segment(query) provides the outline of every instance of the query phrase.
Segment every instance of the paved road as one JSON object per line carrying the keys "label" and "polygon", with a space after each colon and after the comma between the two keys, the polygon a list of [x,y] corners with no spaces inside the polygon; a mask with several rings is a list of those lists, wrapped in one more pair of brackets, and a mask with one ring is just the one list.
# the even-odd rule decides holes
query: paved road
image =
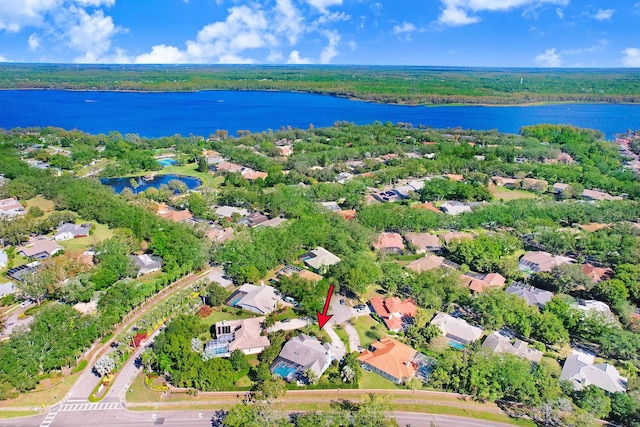
{"label": "paved road", "polygon": [[[95,403],[93,404],[85,404],[81,407],[67,407],[63,405],[50,413],[47,417],[42,416],[16,419],[0,420],[0,427],[67,427],[108,426],[112,427],[123,426],[149,426],[160,425],[171,426],[210,427],[214,409],[203,411],[172,411],[132,412],[115,405],[120,404]],[[514,425],[468,418],[418,413],[394,412],[391,416],[395,417],[401,427],[512,427]]]}

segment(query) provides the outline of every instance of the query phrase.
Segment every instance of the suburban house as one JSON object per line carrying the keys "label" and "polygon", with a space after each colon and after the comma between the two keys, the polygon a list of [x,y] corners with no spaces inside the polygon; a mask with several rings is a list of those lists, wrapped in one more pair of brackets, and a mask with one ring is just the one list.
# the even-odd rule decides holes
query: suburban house
{"label": "suburban house", "polygon": [[17,290],[14,283],[12,282],[8,282],[6,283],[0,284],[0,298],[3,298],[4,296],[12,294],[16,292]]}
{"label": "suburban house", "polygon": [[22,282],[24,279],[23,275],[29,274],[34,272],[39,265],[38,260],[33,262],[9,269],[6,273],[7,276],[11,278]]}
{"label": "suburban house", "polygon": [[40,239],[33,242],[17,249],[17,253],[29,258],[43,259],[54,255],[64,250],[64,248],[58,244],[52,241],[44,239]]}
{"label": "suburban house", "polygon": [[426,254],[425,256],[416,260],[412,261],[404,267],[418,273],[442,267],[451,267],[443,257],[431,254]]}
{"label": "suburban house", "polygon": [[370,300],[370,304],[376,314],[381,317],[387,327],[390,331],[397,332],[403,330],[403,324],[407,323],[406,319],[415,317],[417,310],[417,305],[410,299],[401,300],[397,297],[386,298],[376,297]]}
{"label": "suburban house", "polygon": [[279,281],[281,276],[290,277],[296,275],[305,280],[313,282],[317,282],[323,279],[323,276],[314,272],[291,265],[286,265],[277,271],[276,275],[274,280]]}
{"label": "suburban house", "polygon": [[601,229],[610,228],[611,224],[602,223],[590,222],[592,223],[584,224],[578,224],[578,227],[583,230],[589,232],[595,232]]}
{"label": "suburban house", "polygon": [[193,218],[193,216],[189,210],[177,210],[170,207],[164,203],[160,203],[157,210],[156,214],[161,217],[172,221],[177,223],[189,220]]}
{"label": "suburban house", "polygon": [[255,212],[248,215],[238,220],[238,224],[242,224],[248,226],[246,227],[252,228],[262,224],[268,221],[270,219],[265,215],[259,212]]}
{"label": "suburban house", "polygon": [[243,166],[226,161],[225,161],[218,163],[214,166],[216,171],[232,173],[240,173],[244,168]]}
{"label": "suburban house", "polygon": [[600,313],[610,321],[615,322],[615,317],[611,311],[609,306],[605,303],[601,301],[596,300],[592,300],[576,299],[575,303],[571,305],[573,308],[587,312],[595,312]]}
{"label": "suburban house", "polygon": [[266,179],[268,175],[267,172],[261,172],[257,171],[247,168],[245,168],[241,173],[244,178],[250,181],[253,181],[259,179]]}
{"label": "suburban house", "polygon": [[449,244],[454,240],[474,239],[474,235],[470,233],[457,231],[447,231],[449,232],[439,233],[439,236],[444,240],[445,244]]}
{"label": "suburban house", "polygon": [[262,284],[258,286],[249,283],[243,285],[231,295],[227,301],[228,304],[234,307],[239,307],[245,310],[264,315],[268,314],[277,308],[277,305],[281,300],[273,287]]}
{"label": "suburban house", "polygon": [[224,320],[215,324],[215,334],[216,338],[207,342],[204,349],[205,353],[209,353],[218,357],[228,357],[234,350],[239,350],[248,355],[261,353],[270,343],[268,337],[261,335],[263,327],[264,317],[253,318],[238,320]]}
{"label": "suburban house", "polygon": [[543,191],[541,192],[547,191],[548,187],[548,183],[546,180],[531,178],[524,178],[522,181],[521,186],[523,189],[533,191]]}
{"label": "suburban house", "polygon": [[58,227],[56,234],[52,238],[57,241],[61,241],[70,240],[76,238],[80,238],[89,236],[92,225],[91,223],[86,223],[78,225],[69,223],[64,223]]}
{"label": "suburban house", "polygon": [[595,358],[593,355],[587,353],[574,350],[573,354],[569,355],[565,362],[559,379],[571,382],[575,390],[581,390],[589,385],[593,385],[610,393],[625,392],[627,385],[627,378],[621,376],[617,369],[613,366],[607,363],[594,364]]}
{"label": "suburban house", "polygon": [[338,264],[341,260],[341,259],[322,247],[318,246],[315,249],[308,252],[301,256],[301,258],[307,266],[311,268],[316,271],[325,271],[329,267]]}
{"label": "suburban house", "polygon": [[254,226],[256,227],[277,227],[287,221],[287,219],[282,217],[274,217],[276,218],[268,219],[268,220],[258,224]]}
{"label": "suburban house", "polygon": [[554,183],[552,189],[553,187],[553,192],[558,195],[560,195],[562,194],[570,188],[570,186],[569,184],[561,183]]}
{"label": "suburban house", "polygon": [[216,242],[222,243],[229,240],[233,239],[234,235],[234,229],[231,227],[223,228],[217,225],[215,225],[209,228],[208,228],[205,234],[211,241]]}
{"label": "suburban house", "polygon": [[215,210],[216,215],[220,218],[231,218],[233,214],[238,214],[241,218],[246,216],[250,213],[246,209],[229,206],[221,206]]}
{"label": "suburban house", "polygon": [[405,248],[401,234],[395,233],[381,233],[372,244],[375,249],[381,252],[388,253],[402,253]]}
{"label": "suburban house", "polygon": [[472,212],[471,207],[458,201],[447,201],[441,205],[440,208],[443,212],[449,215],[458,215],[464,213],[468,213]]}
{"label": "suburban house", "polygon": [[438,237],[429,233],[406,233],[404,237],[408,244],[413,245],[415,248],[416,253],[426,253],[427,251],[434,252],[440,252],[443,248]]}
{"label": "suburban house", "polygon": [[330,201],[332,202],[321,202],[321,204],[322,206],[330,211],[335,212],[341,211],[341,208],[337,202],[336,202]]}
{"label": "suburban house", "polygon": [[572,258],[561,256],[555,256],[546,252],[538,251],[529,251],[520,260],[518,265],[519,269],[527,273],[550,272],[555,267],[559,265],[576,262]]}
{"label": "suburban house", "polygon": [[233,281],[226,278],[225,274],[223,269],[219,267],[213,267],[210,272],[206,277],[211,283],[216,283],[222,287],[227,288],[233,285]]}
{"label": "suburban house", "polygon": [[159,271],[160,271],[162,267],[162,263],[158,257],[153,257],[147,254],[143,254],[141,255],[130,255],[130,258],[138,269],[138,277],[144,275]]}
{"label": "suburban house", "polygon": [[524,299],[529,306],[535,305],[542,307],[552,299],[553,295],[551,292],[530,286],[527,285],[521,282],[514,282],[509,285],[505,291],[507,293],[516,295]]}
{"label": "suburban house", "polygon": [[480,293],[488,289],[495,288],[502,288],[506,282],[506,278],[498,273],[491,273],[485,274],[470,272],[465,273],[467,274],[462,274],[459,278],[461,285],[468,287],[472,291],[476,293]]}
{"label": "suburban house", "polygon": [[527,343],[519,339],[515,339],[514,343],[511,342],[510,338],[502,334],[498,331],[494,331],[492,334],[488,335],[481,347],[489,348],[495,353],[508,353],[528,360],[535,363],[539,363],[543,356],[543,352],[535,349],[529,348]]}
{"label": "suburban house", "polygon": [[593,283],[597,283],[601,281],[613,278],[614,272],[610,268],[606,268],[596,267],[590,264],[582,264],[581,269],[582,267],[582,272],[586,275],[591,279]]}
{"label": "suburban house", "polygon": [[622,200],[623,198],[619,196],[613,196],[605,192],[594,190],[585,189],[582,193],[582,197],[587,200],[604,201],[611,201]]}
{"label": "suburban house", "polygon": [[348,172],[341,172],[336,176],[335,181],[341,184],[346,184],[344,183],[354,178],[354,175]]}
{"label": "suburban house", "polygon": [[281,352],[271,366],[271,373],[279,376],[288,381],[300,380],[305,371],[309,370],[315,374],[318,378],[322,375],[334,360],[341,360],[345,351],[327,343],[323,344],[315,338],[304,334],[300,334],[286,342]]}
{"label": "suburban house", "polygon": [[355,219],[357,214],[355,210],[351,209],[344,209],[346,210],[342,210],[335,212],[345,220],[350,220]]}
{"label": "suburban house", "polygon": [[281,157],[282,156],[290,156],[292,155],[294,151],[292,146],[290,145],[285,145],[283,146],[279,146],[275,148],[280,152]]}
{"label": "suburban house", "polygon": [[465,320],[448,315],[444,313],[437,313],[430,323],[437,326],[441,329],[443,335],[448,338],[452,346],[457,347],[476,341],[483,335],[483,331],[481,328],[469,325]]}
{"label": "suburban house", "polygon": [[442,214],[442,211],[435,207],[432,203],[428,202],[424,202],[426,203],[419,203],[412,205],[411,204],[411,208],[416,209],[425,209],[433,212],[436,213]]}
{"label": "suburban house", "polygon": [[6,268],[8,264],[8,256],[6,252],[4,250],[0,249],[0,269]]}
{"label": "suburban house", "polygon": [[493,175],[492,180],[496,186],[510,188],[515,188],[519,185],[521,181],[519,179],[511,178],[507,178],[498,176],[494,176]]}
{"label": "suburban house", "polygon": [[412,361],[417,351],[409,346],[393,339],[386,337],[371,344],[371,350],[365,350],[359,355],[358,359],[364,369],[374,372],[390,380],[397,384],[402,384],[415,376],[417,370]]}
{"label": "suburban house", "polygon": [[9,217],[9,218],[27,214],[26,212],[21,204],[14,198],[0,199],[0,217]]}

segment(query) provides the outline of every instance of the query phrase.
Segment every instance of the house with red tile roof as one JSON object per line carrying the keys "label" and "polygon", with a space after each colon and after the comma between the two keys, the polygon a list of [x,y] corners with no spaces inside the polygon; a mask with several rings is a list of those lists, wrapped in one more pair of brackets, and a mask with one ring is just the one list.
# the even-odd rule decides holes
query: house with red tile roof
{"label": "house with red tile roof", "polygon": [[240,173],[245,168],[241,165],[236,164],[229,162],[225,161],[218,163],[215,167],[216,171],[234,173]]}
{"label": "house with red tile roof", "polygon": [[413,318],[417,312],[417,305],[410,299],[401,300],[398,297],[384,298],[377,297],[370,300],[370,304],[376,314],[380,316],[390,331],[397,332],[401,331],[403,328],[403,323],[409,318]]}
{"label": "house with red tile roof", "polygon": [[164,203],[159,203],[156,215],[161,217],[172,221],[177,223],[189,220],[193,218],[193,216],[189,210],[177,210],[170,207]]}
{"label": "house with red tile roof", "polygon": [[260,179],[266,179],[268,174],[265,172],[260,172],[248,169],[242,172],[242,176],[246,179],[250,181]]}
{"label": "house with red tile roof", "polygon": [[374,372],[392,381],[397,384],[402,384],[415,376],[417,371],[413,359],[417,351],[405,344],[387,337],[371,344],[371,350],[366,350],[361,353],[358,359],[364,368]]}
{"label": "house with red tile roof", "polygon": [[597,283],[603,280],[607,280],[613,278],[614,272],[610,268],[606,268],[596,267],[590,264],[582,264],[581,268],[583,273],[591,279],[593,283]]}
{"label": "house with red tile roof", "polygon": [[411,204],[411,208],[416,209],[424,209],[429,210],[433,212],[442,214],[443,212],[436,207],[431,203],[430,202],[426,202],[424,203],[420,203],[412,205]]}
{"label": "house with red tile roof", "polygon": [[497,288],[502,288],[506,282],[506,278],[498,273],[492,273],[486,274],[474,273],[468,272],[470,273],[462,274],[459,278],[461,285],[468,287],[472,291],[476,293],[481,293],[488,289]]}
{"label": "house with red tile roof", "polygon": [[334,212],[346,220],[351,220],[356,218],[356,211],[352,209],[347,209],[349,210],[343,210]]}
{"label": "house with red tile roof", "polygon": [[405,246],[401,235],[397,233],[381,233],[377,238],[372,244],[375,249],[381,252],[392,253],[401,253],[405,250]]}

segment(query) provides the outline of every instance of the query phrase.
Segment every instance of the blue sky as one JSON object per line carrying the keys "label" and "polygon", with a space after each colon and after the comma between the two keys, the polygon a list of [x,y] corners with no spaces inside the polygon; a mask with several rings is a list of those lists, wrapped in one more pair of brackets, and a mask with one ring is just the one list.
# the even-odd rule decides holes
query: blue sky
{"label": "blue sky", "polygon": [[251,1],[231,0],[0,0],[0,61],[26,62],[103,63],[238,63],[283,64],[291,63],[525,67],[640,67],[640,1],[630,0],[276,0]]}

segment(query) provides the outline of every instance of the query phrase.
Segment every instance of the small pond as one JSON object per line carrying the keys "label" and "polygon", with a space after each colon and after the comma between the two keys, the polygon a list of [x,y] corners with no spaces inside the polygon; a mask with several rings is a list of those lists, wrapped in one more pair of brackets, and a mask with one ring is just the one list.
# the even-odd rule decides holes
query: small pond
{"label": "small pond", "polygon": [[[145,179],[145,177],[133,177],[105,178],[100,180],[102,184],[112,187],[118,195],[120,193],[126,188],[131,189],[133,193],[139,193],[151,187],[159,189],[161,185],[168,185],[170,180],[178,180],[183,182],[189,190],[196,188],[203,184],[199,178],[189,176],[170,174],[166,174],[164,175],[156,175],[149,179]],[[132,179],[135,181],[136,185],[132,187]]]}

